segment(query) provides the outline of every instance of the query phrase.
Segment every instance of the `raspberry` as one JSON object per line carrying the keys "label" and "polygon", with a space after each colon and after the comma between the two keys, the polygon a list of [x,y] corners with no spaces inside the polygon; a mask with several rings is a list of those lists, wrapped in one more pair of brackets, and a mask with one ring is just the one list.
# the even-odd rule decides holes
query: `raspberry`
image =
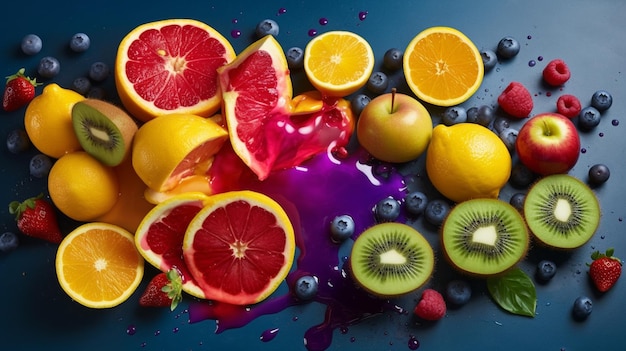
{"label": "raspberry", "polygon": [[571,119],[575,117],[579,114],[581,110],[581,106],[580,102],[578,98],[572,95],[567,95],[567,94],[559,97],[557,101],[557,111],[558,113],[567,117]]}
{"label": "raspberry", "polygon": [[520,118],[524,118],[528,117],[534,107],[531,95],[524,85],[518,82],[511,82],[500,95],[498,98],[498,102],[500,106],[505,112],[514,117]]}
{"label": "raspberry", "polygon": [[443,297],[438,291],[431,289],[427,289],[423,291],[421,299],[418,303],[414,310],[414,314],[421,318],[425,320],[434,321],[438,320],[444,317],[446,313],[446,305]]}
{"label": "raspberry", "polygon": [[543,78],[545,82],[552,86],[559,86],[564,84],[571,77],[571,73],[568,67],[562,59],[556,59],[549,62],[543,71]]}

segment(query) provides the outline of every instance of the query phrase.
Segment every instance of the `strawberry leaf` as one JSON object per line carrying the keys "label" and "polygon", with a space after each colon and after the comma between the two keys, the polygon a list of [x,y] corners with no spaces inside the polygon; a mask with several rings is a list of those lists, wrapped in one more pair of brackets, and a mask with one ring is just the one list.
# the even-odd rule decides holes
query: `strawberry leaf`
{"label": "strawberry leaf", "polygon": [[182,300],[182,280],[181,276],[176,268],[171,268],[166,274],[169,281],[167,285],[163,286],[161,290],[166,293],[168,297],[172,300],[170,307],[171,311],[175,310],[175,309]]}
{"label": "strawberry leaf", "polygon": [[529,276],[519,268],[515,268],[500,276],[487,278],[487,284],[488,290],[491,296],[500,307],[511,313],[524,316],[534,317],[535,313],[537,300],[535,287]]}

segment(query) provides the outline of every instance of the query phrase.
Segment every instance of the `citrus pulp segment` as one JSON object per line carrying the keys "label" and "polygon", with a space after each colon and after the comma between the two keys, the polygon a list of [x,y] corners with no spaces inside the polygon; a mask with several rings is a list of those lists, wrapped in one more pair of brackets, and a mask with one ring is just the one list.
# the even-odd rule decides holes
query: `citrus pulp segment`
{"label": "citrus pulp segment", "polygon": [[287,63],[283,49],[273,36],[268,35],[249,46],[231,63],[218,69],[220,86],[222,91],[224,116],[230,133],[230,140],[234,150],[241,159],[262,179],[266,178],[271,170],[273,161],[277,158],[279,151],[271,144],[273,140],[264,134],[265,124],[277,114],[288,116],[292,93],[292,86]]}
{"label": "citrus pulp segment", "polygon": [[193,178],[203,178],[204,182],[200,181],[199,184],[205,184],[204,188],[208,188],[208,182],[205,178],[214,156],[222,146],[228,137],[228,132],[222,127],[210,119],[190,114],[169,114],[160,116],[149,121],[142,125],[135,134],[132,151],[132,164],[137,174],[148,187],[158,192],[168,191],[178,186],[184,181]]}
{"label": "citrus pulp segment", "polygon": [[140,284],[144,270],[144,260],[135,248],[133,235],[121,227],[101,222],[92,222],[78,227],[65,237],[57,249],[55,264],[58,281],[63,289],[72,299],[85,306],[93,308],[107,308],[116,306],[127,300]]}
{"label": "citrus pulp segment", "polygon": [[163,114],[172,112],[187,113],[208,117],[218,110],[221,102],[216,69],[233,60],[236,55],[229,41],[213,28],[202,22],[190,19],[169,19],[142,24],[127,34],[119,44],[115,65],[115,82],[122,103],[131,114],[142,121],[146,121]]}
{"label": "citrus pulp segment", "polygon": [[305,48],[304,59],[304,69],[309,80],[316,89],[326,95],[343,97],[353,93],[365,85],[373,70],[375,58],[371,47],[365,39],[354,33],[346,31],[331,31],[319,35],[311,40]]}
{"label": "citrus pulp segment", "polygon": [[479,51],[470,39],[464,34],[456,29],[448,27],[431,27],[421,32],[412,39],[405,50],[403,61],[404,74],[408,85],[415,95],[422,100],[428,103],[439,106],[451,106],[459,104],[465,101],[474,94],[481,84],[484,76],[484,65]]}
{"label": "citrus pulp segment", "polygon": [[183,279],[183,291],[200,298],[204,298],[204,294],[194,281],[183,259],[182,250],[183,239],[187,228],[194,216],[207,204],[208,196],[202,193],[195,193],[191,192],[175,196],[155,206],[144,218],[139,225],[135,233],[135,244],[139,252],[149,263],[163,272],[167,272],[173,268],[177,269]]}
{"label": "citrus pulp segment", "polygon": [[278,203],[263,194],[250,191],[233,191],[210,196],[209,204],[203,208],[191,222],[184,237],[183,248],[183,257],[194,278],[208,299],[238,305],[246,305],[260,302],[271,294],[285,278],[292,266],[295,250],[294,230],[286,213]]}

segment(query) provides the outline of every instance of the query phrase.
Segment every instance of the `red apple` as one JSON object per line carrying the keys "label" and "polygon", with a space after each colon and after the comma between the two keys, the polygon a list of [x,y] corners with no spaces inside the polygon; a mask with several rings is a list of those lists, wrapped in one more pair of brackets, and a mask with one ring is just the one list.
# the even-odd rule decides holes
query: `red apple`
{"label": "red apple", "polygon": [[576,163],[579,157],[580,147],[580,140],[578,132],[574,124],[566,117],[557,113],[542,113],[533,117],[524,124],[520,130],[516,140],[516,151],[521,162],[527,167],[534,172],[541,175],[548,175],[568,172]]}
{"label": "red apple", "polygon": [[425,151],[430,141],[432,133],[432,120],[430,114],[420,102],[411,96],[394,92],[380,95],[368,103],[361,112],[357,124],[357,138],[362,147],[374,157],[382,161],[394,163],[408,162],[417,158]]}

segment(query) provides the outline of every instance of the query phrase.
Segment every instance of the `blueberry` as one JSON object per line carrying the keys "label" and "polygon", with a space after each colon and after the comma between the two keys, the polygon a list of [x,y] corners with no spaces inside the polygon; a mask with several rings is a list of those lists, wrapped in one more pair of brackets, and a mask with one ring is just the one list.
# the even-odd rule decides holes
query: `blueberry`
{"label": "blueberry", "polygon": [[478,107],[474,107],[476,106],[469,108],[466,112],[467,117],[466,121],[469,123],[477,123],[478,115]]}
{"label": "blueberry", "polygon": [[22,39],[21,44],[21,49],[24,54],[29,55],[34,55],[40,52],[42,48],[42,42],[41,38],[37,35],[33,34],[28,34]]}
{"label": "blueberry", "polygon": [[428,201],[427,196],[422,192],[418,191],[414,191],[407,194],[404,199],[404,207],[407,213],[414,216],[417,216],[421,214],[425,211]]}
{"label": "blueberry", "polygon": [[11,131],[10,131],[7,137],[7,142],[6,140],[8,150],[12,153],[17,154],[26,151],[30,147],[31,143],[27,133],[24,129],[16,129]]}
{"label": "blueberry", "polygon": [[31,158],[29,165],[29,169],[31,176],[38,178],[43,178],[47,176],[51,168],[53,163],[51,158],[44,154],[37,154]]}
{"label": "blueberry", "polygon": [[476,123],[477,123],[483,126],[488,127],[494,119],[495,118],[494,114],[493,109],[491,106],[487,105],[480,105],[477,110]]}
{"label": "blueberry", "polygon": [[508,36],[501,39],[498,43],[496,52],[498,56],[506,59],[511,58],[515,56],[519,53],[520,49],[520,45],[518,41],[512,37]]}
{"label": "blueberry", "polygon": [[288,65],[289,68],[293,70],[299,69],[303,67],[304,63],[304,52],[302,48],[298,47],[292,47],[287,50],[286,57]]}
{"label": "blueberry", "polygon": [[595,108],[591,106],[589,106],[582,109],[579,114],[578,119],[578,125],[581,130],[585,131],[589,131],[593,129],[600,123],[600,119],[601,115],[599,111]]}
{"label": "blueberry", "polygon": [[533,182],[538,176],[522,163],[520,162],[515,164],[512,168],[510,177],[509,182],[514,188],[521,189],[526,188],[533,183]]}
{"label": "blueberry", "polygon": [[384,53],[383,60],[383,66],[391,71],[395,71],[403,67],[403,52],[399,49],[395,48],[391,48]]}
{"label": "blueberry", "polygon": [[431,224],[437,226],[441,225],[448,214],[450,210],[450,206],[445,200],[441,199],[435,199],[427,203],[424,213],[425,220]]}
{"label": "blueberry", "polygon": [[468,281],[459,279],[457,280],[453,280],[448,283],[446,287],[446,298],[451,304],[459,306],[466,304],[470,300],[472,292],[471,286]]}
{"label": "blueberry", "polygon": [[593,304],[592,300],[588,297],[584,296],[579,296],[574,302],[573,306],[572,313],[575,319],[579,320],[583,320],[587,318],[591,313],[593,308]]}
{"label": "blueberry", "polygon": [[355,223],[353,219],[350,215],[340,215],[333,218],[331,222],[330,229],[331,238],[333,242],[340,243],[346,240],[351,237],[354,233],[355,229]]}
{"label": "blueberry", "polygon": [[87,96],[88,98],[97,99],[104,99],[106,95],[106,93],[104,89],[102,87],[98,86],[94,86],[88,91]]}
{"label": "blueberry", "polygon": [[591,106],[595,108],[599,111],[602,112],[608,109],[612,104],[612,96],[608,91],[602,90],[597,90],[592,96],[591,102]]}
{"label": "blueberry", "polygon": [[514,128],[506,128],[506,129],[502,131],[499,135],[500,138],[511,153],[515,151],[515,145],[517,138],[518,134],[518,130]]}
{"label": "blueberry", "polygon": [[378,222],[388,222],[393,221],[399,217],[400,213],[400,209],[401,207],[399,201],[391,197],[387,197],[379,201],[376,205],[374,209],[374,214]]}
{"label": "blueberry", "polygon": [[51,78],[57,75],[60,71],[60,62],[54,57],[50,56],[46,56],[41,59],[39,63],[37,71],[39,75],[45,78]]}
{"label": "blueberry", "polygon": [[381,94],[387,89],[389,82],[387,75],[382,72],[378,71],[372,73],[369,78],[366,85],[367,89],[376,94]]}
{"label": "blueberry", "polygon": [[351,100],[351,108],[354,115],[358,117],[367,104],[371,101],[370,97],[364,94],[356,94]]}
{"label": "blueberry", "polygon": [[510,121],[508,118],[502,117],[498,117],[494,119],[493,124],[493,129],[495,130],[498,135],[505,129],[510,127]]}
{"label": "blueberry", "polygon": [[86,77],[78,77],[72,82],[72,86],[73,90],[82,95],[87,95],[92,86],[91,81]]}
{"label": "blueberry", "polygon": [[261,21],[257,24],[255,32],[258,38],[265,37],[263,36],[269,35],[278,36],[279,32],[279,26],[276,21],[275,21],[271,19],[266,19]]}
{"label": "blueberry", "polygon": [[463,123],[467,121],[467,111],[461,106],[453,106],[445,109],[442,118],[442,124],[449,126],[460,123]]}
{"label": "blueberry", "polygon": [[608,167],[604,164],[596,164],[589,168],[588,176],[589,182],[593,185],[601,185],[609,179],[610,175],[610,171]]}
{"label": "blueberry", "polygon": [[314,276],[308,275],[304,275],[297,279],[294,285],[294,292],[297,298],[304,300],[310,300],[314,298],[317,294],[319,286],[318,278]]}
{"label": "blueberry", "polygon": [[526,197],[526,193],[517,192],[512,195],[509,201],[510,206],[511,205],[520,212],[523,212],[524,202]]}
{"label": "blueberry", "polygon": [[83,52],[87,50],[89,48],[90,44],[90,39],[88,35],[84,33],[75,33],[70,40],[69,45],[70,49],[75,52]]}
{"label": "blueberry", "polygon": [[546,282],[552,279],[556,273],[557,268],[555,263],[549,260],[541,260],[538,264],[536,270],[536,276],[538,280],[542,282]]}
{"label": "blueberry", "polygon": [[482,50],[480,54],[481,55],[485,71],[489,71],[495,67],[497,63],[497,57],[495,53],[491,50],[485,49],[487,50]]}
{"label": "blueberry", "polygon": [[0,251],[3,252],[8,252],[13,250],[17,248],[19,244],[19,240],[17,235],[15,233],[11,232],[5,232],[0,235]]}
{"label": "blueberry", "polygon": [[110,69],[108,65],[104,62],[98,61],[99,62],[94,62],[90,67],[89,72],[88,74],[90,79],[96,82],[100,82],[104,81],[108,77],[110,73]]}

